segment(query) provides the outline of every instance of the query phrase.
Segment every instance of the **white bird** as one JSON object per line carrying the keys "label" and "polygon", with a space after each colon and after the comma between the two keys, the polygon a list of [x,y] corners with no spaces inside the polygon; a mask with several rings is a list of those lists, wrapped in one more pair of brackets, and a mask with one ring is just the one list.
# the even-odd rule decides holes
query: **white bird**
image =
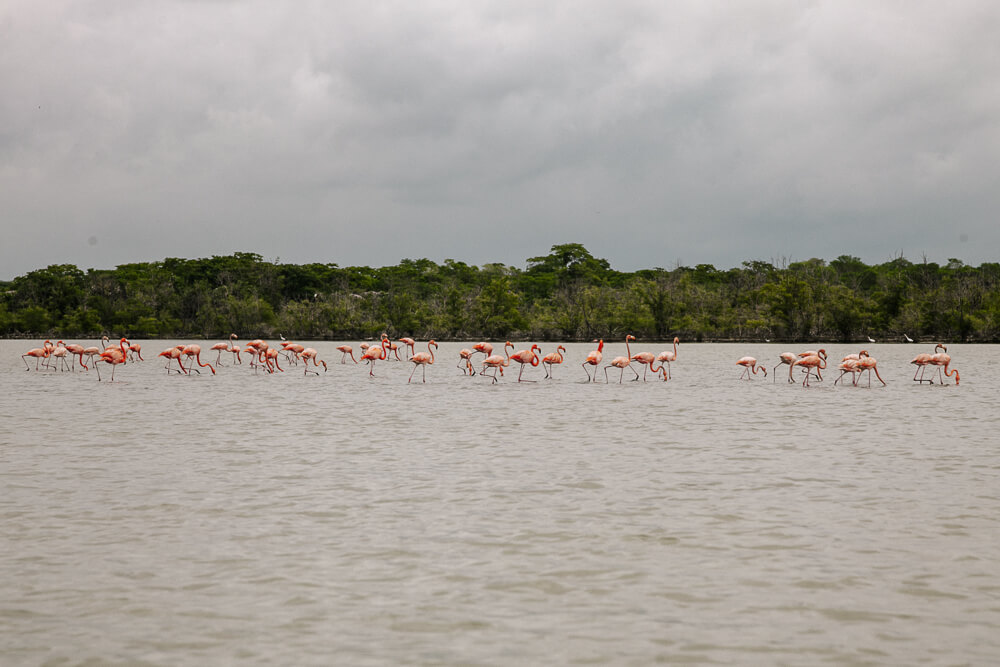
{"label": "white bird", "polygon": [[905,340],[910,343],[914,342],[908,335],[904,333],[903,335]]}
{"label": "white bird", "polygon": [[286,341],[286,339],[283,335],[279,333],[279,336],[280,340],[285,341]]}
{"label": "white bird", "polygon": [[873,343],[877,342],[869,336],[868,337],[868,342]]}

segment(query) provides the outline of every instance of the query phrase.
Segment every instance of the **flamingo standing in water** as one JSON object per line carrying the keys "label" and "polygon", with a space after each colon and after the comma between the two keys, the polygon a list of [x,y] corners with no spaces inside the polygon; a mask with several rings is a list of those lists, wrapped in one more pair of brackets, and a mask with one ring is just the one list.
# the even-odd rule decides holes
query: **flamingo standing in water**
{"label": "flamingo standing in water", "polygon": [[[920,353],[910,363],[917,366],[914,376],[913,381],[920,383],[924,382],[923,376],[926,366],[930,364],[933,354],[927,353]],[[940,349],[947,353],[947,348],[942,344],[938,343],[934,349],[934,354],[937,354],[939,349]],[[918,381],[917,374],[920,373],[920,378]],[[933,380],[925,380],[932,384]]]}
{"label": "flamingo standing in water", "polygon": [[807,370],[803,381],[803,386],[809,386],[809,380],[812,370],[816,370],[818,375],[819,370],[826,367],[826,354],[825,350],[821,349],[817,353],[798,358],[794,361],[789,370],[789,378],[791,378],[795,366],[801,366]]}
{"label": "flamingo standing in water", "polygon": [[868,371],[868,386],[870,389],[871,383],[871,372],[874,371],[877,378],[885,387],[886,385],[885,381],[881,378],[877,368],[877,360],[869,355],[867,351],[862,351],[864,355],[859,355],[859,359],[857,363],[858,376],[853,383],[857,386],[862,372]]}
{"label": "flamingo standing in water", "polygon": [[826,367],[827,354],[826,354],[825,350],[810,350],[799,353],[798,357],[801,358],[815,356],[819,356],[823,359],[824,363],[820,366],[815,367],[816,376],[819,381],[823,381],[821,373],[821,369]]}
{"label": "flamingo standing in water", "polygon": [[112,375],[110,381],[114,382],[114,372],[117,365],[125,364],[128,352],[127,345],[129,341],[122,336],[118,347],[112,346],[108,346],[100,355],[99,359],[96,360],[95,367],[98,371],[98,379],[101,381],[99,370],[96,363],[104,362],[112,365]]}
{"label": "flamingo standing in water", "polygon": [[210,351],[218,351],[217,357],[216,366],[222,366],[221,361],[221,355],[223,351],[232,352],[232,341],[237,338],[235,332],[229,336],[229,341],[225,343],[221,342],[214,344],[210,347]]}
{"label": "flamingo standing in water", "polygon": [[675,336],[673,340],[673,351],[667,350],[657,354],[656,361],[661,362],[661,369],[664,362],[666,365],[666,372],[663,376],[664,382],[671,378],[670,364],[677,360],[677,346],[679,343],[679,338]]}
{"label": "flamingo standing in water", "polygon": [[931,365],[938,366],[938,377],[942,385],[945,383],[941,377],[941,371],[943,367],[944,377],[949,377],[954,374],[956,387],[959,383],[960,377],[957,370],[952,368],[950,373],[949,370],[949,366],[951,362],[951,357],[945,352],[933,354],[930,363]]}
{"label": "flamingo standing in water", "polygon": [[388,352],[393,352],[396,361],[402,361],[398,354],[398,345],[392,342],[385,333],[381,334],[383,344],[386,346],[386,352],[388,357]]}
{"label": "flamingo standing in water", "polygon": [[30,371],[30,367],[24,357],[31,357],[36,358],[36,371],[38,371],[38,365],[42,359],[48,359],[49,355],[49,349],[46,345],[41,348],[33,348],[21,356],[26,365],[26,371]]}
{"label": "flamingo standing in water", "polygon": [[863,350],[859,353],[846,355],[842,360],[838,367],[842,374],[834,381],[834,386],[849,372],[852,376],[852,384],[856,384],[858,378],[859,368],[859,362],[862,356],[867,356],[867,351]]}
{"label": "flamingo standing in water", "polygon": [[616,357],[612,360],[611,364],[604,367],[606,378],[606,383],[608,382],[607,369],[611,367],[616,367],[621,369],[620,378],[620,385],[622,382],[624,370],[626,367],[633,371],[636,376],[633,381],[637,381],[639,379],[639,375],[631,365],[631,356],[629,344],[629,340],[635,340],[635,336],[628,334],[625,339],[626,349],[627,355],[623,357],[622,356]]}
{"label": "flamingo standing in water", "polygon": [[[777,365],[772,369],[773,381],[776,382],[777,372],[777,367],[781,365],[787,365],[792,366],[794,362],[798,357],[795,353],[787,352],[780,353],[780,359]],[[796,382],[793,379],[789,378],[788,382],[792,383]]]}
{"label": "flamingo standing in water", "polygon": [[745,356],[737,360],[736,364],[745,367],[739,379],[744,379],[751,380],[751,373],[756,376],[758,370],[763,372],[766,379],[767,374],[767,369],[762,365],[758,365],[756,358],[749,356]]}
{"label": "flamingo standing in water", "polygon": [[313,348],[307,347],[300,353],[300,357],[303,359],[305,368],[304,375],[311,372],[318,375],[318,371],[311,371],[309,368],[309,361],[312,360],[314,367],[318,366],[322,363],[325,373],[328,369],[326,362],[323,360],[318,359],[318,352]]}
{"label": "flamingo standing in water", "polygon": [[51,351],[50,356],[59,359],[59,370],[72,370],[72,365],[65,360],[69,355],[69,351],[64,344],[62,340],[59,340],[55,347]]}
{"label": "flamingo standing in water", "polygon": [[405,345],[407,349],[406,348],[407,359],[413,356],[414,352],[415,342],[414,338],[404,337],[398,340]]}
{"label": "flamingo standing in water", "polygon": [[346,365],[346,359],[349,354],[352,360],[356,365],[358,363],[353,354],[353,348],[349,345],[339,345],[336,349],[342,353],[341,363]]}
{"label": "flamingo standing in water", "polygon": [[215,368],[209,363],[202,363],[200,359],[200,353],[201,349],[200,345],[195,344],[185,345],[181,351],[181,355],[188,357],[189,360],[192,360],[187,369],[188,375],[192,369],[200,374],[198,369],[194,367],[195,361],[199,367],[208,367],[214,376],[216,373]]}
{"label": "flamingo standing in water", "polygon": [[[540,362],[540,356],[541,349],[537,344],[533,344],[530,349],[521,350],[510,356],[510,360],[515,361],[521,364],[518,378],[518,382],[536,382],[533,380],[526,381],[522,380],[522,376],[525,365],[529,364],[533,367],[537,367]],[[538,354],[534,353],[538,349]]]}
{"label": "flamingo standing in water", "polygon": [[275,348],[267,348],[261,356],[268,372],[273,374],[275,368],[279,371],[284,372],[284,369],[280,369],[279,358],[280,351]]}
{"label": "flamingo standing in water", "polygon": [[565,348],[563,345],[559,345],[555,352],[547,354],[542,360],[542,364],[546,366],[546,379],[553,379],[552,368],[553,364],[562,364],[564,359]]}
{"label": "flamingo standing in water", "polygon": [[[496,375],[498,370],[502,376],[504,367],[508,367],[510,362],[510,356],[507,352],[507,347],[514,348],[513,344],[507,340],[504,347],[505,356],[497,355],[490,355],[486,357],[482,363],[480,374],[485,376],[486,366],[494,367],[494,373],[492,377],[492,383],[497,383],[497,379]],[[491,351],[493,346],[489,346]]]}
{"label": "flamingo standing in water", "polygon": [[187,371],[183,366],[180,359],[184,345],[178,345],[164,350],[157,355],[167,358],[164,368],[168,371],[168,375],[173,371],[170,367],[171,361],[176,360],[180,368],[177,372],[184,375]]}
{"label": "flamingo standing in water", "polygon": [[471,363],[471,356],[476,353],[468,348],[464,348],[459,351],[460,359],[457,367],[463,369],[463,375],[467,375],[474,376],[476,373]]}
{"label": "flamingo standing in water", "polygon": [[408,359],[415,365],[407,382],[410,382],[415,371],[418,365],[422,367],[423,382],[426,382],[425,376],[426,372],[426,366],[434,364],[434,354],[432,346],[437,349],[438,345],[434,340],[430,340],[427,345],[428,349],[428,353],[418,353],[412,354]]}
{"label": "flamingo standing in water", "polygon": [[[65,345],[70,354],[79,358],[79,364],[86,368],[83,362],[83,355],[85,351],[84,347],[78,344],[71,344],[73,343]],[[74,363],[74,370],[75,368],[75,361]]]}
{"label": "flamingo standing in water", "polygon": [[137,343],[131,343],[130,341],[129,348],[128,357],[129,361],[135,361],[137,357],[139,361],[144,361],[141,355],[141,345]]}
{"label": "flamingo standing in water", "polygon": [[[604,346],[603,339],[598,341],[598,348],[595,350],[590,352],[582,365],[583,368],[587,374],[588,382],[596,381],[596,369],[603,359],[603,355],[602,351]],[[588,365],[593,366],[595,371],[592,378],[587,368]]]}
{"label": "flamingo standing in water", "polygon": [[[490,357],[493,353],[493,346],[488,342],[480,342],[473,345],[473,354],[478,353],[484,354],[484,358]],[[470,364],[471,362],[471,356],[470,358]]]}
{"label": "flamingo standing in water", "polygon": [[375,361],[386,359],[387,355],[386,347],[389,341],[385,338],[383,338],[379,346],[373,345],[369,346],[361,357],[361,361],[366,361],[370,363],[370,377],[374,377],[374,367]]}

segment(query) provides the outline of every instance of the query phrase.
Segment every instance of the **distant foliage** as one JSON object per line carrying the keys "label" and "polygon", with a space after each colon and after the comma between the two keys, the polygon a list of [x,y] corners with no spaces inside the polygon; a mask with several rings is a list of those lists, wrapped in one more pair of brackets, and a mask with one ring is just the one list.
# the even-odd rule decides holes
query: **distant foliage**
{"label": "distant foliage", "polygon": [[615,339],[631,333],[644,340],[718,340],[833,341],[901,340],[903,334],[944,340],[997,341],[1000,335],[1000,264],[988,263],[973,268],[954,258],[944,266],[929,262],[913,263],[901,257],[871,267],[855,257],[842,256],[830,262],[812,259],[779,267],[767,262],[747,261],[740,267],[722,271],[709,264],[621,273],[577,243],[554,245],[548,255],[528,258],[525,270],[499,264],[473,266],[450,259],[441,264],[426,259],[406,260],[389,267],[340,267],[335,264],[279,265],[251,252],[193,260],[172,258],[84,272],[72,265],[53,265],[0,284],[0,333],[9,336],[96,338],[105,333],[115,336],[224,338],[235,331],[241,338],[284,336],[301,339],[355,339],[376,337],[384,331],[394,338],[578,340]]}

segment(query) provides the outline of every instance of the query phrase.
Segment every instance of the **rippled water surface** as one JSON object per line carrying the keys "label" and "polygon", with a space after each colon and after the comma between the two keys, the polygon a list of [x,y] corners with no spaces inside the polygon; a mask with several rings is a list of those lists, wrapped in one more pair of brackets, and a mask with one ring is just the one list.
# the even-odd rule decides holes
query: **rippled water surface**
{"label": "rippled water surface", "polygon": [[[561,664],[586,663],[990,665],[1000,661],[1000,461],[997,442],[1000,347],[948,345],[962,385],[915,386],[909,359],[934,345],[869,345],[888,387],[833,387],[834,371],[811,389],[762,377],[740,382],[736,358],[751,353],[769,367],[783,346],[682,344],[671,381],[586,384],[581,363],[592,344],[572,344],[555,380],[543,380],[541,367],[524,373],[539,382],[518,384],[510,368],[500,384],[463,376],[457,365],[459,344],[442,344],[425,383],[406,384],[411,363],[378,363],[373,379],[361,365],[340,365],[334,342],[315,343],[330,371],[304,377],[301,365],[270,376],[226,364],[216,375],[168,376],[155,356],[170,341],[143,341],[145,361],[118,367],[112,384],[89,373],[27,372],[19,356],[36,341],[0,343],[0,518],[0,661],[4,664]],[[858,349],[828,344],[831,360]],[[625,353],[622,343],[609,343],[604,360]],[[666,347],[637,343],[632,352]]]}

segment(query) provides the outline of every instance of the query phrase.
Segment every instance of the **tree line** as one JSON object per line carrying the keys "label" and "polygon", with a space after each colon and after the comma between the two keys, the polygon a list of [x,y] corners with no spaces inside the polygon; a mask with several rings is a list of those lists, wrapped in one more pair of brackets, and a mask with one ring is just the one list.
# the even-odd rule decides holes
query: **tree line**
{"label": "tree line", "polygon": [[570,340],[614,339],[631,333],[645,340],[721,341],[725,340],[830,341],[902,340],[902,336],[995,343],[1000,336],[1000,263],[985,263],[975,268],[953,258],[944,265],[926,261],[912,262],[900,256],[882,264],[868,265],[853,256],[785,263],[748,261],[726,271],[708,264],[620,272],[576,242],[552,246],[549,255],[528,258],[524,270],[501,264],[471,265],[453,260],[404,259],[397,265],[377,268],[318,263],[298,265],[267,261],[255,253],[127,264],[111,269],[82,269],[70,264],[52,265],[0,283],[0,334],[8,337],[95,338],[103,334],[141,338],[224,338],[234,332],[242,338],[277,336],[307,340],[368,339],[382,334],[444,340],[496,339]]}

